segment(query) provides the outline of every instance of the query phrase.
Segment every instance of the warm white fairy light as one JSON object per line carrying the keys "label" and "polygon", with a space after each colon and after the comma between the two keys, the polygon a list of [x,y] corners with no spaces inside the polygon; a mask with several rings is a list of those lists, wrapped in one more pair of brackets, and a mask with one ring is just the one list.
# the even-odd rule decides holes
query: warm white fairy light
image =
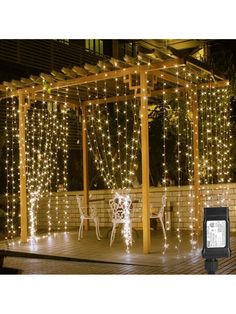
{"label": "warm white fairy light", "polygon": [[122,207],[122,208],[124,212],[124,222],[122,230],[122,233],[126,247],[126,252],[129,253],[132,245],[132,227],[130,214],[131,208],[131,200],[129,195],[127,194],[123,194],[115,193],[115,199],[119,200],[118,201],[118,207]]}
{"label": "warm white fairy light", "polygon": [[6,204],[7,202],[6,211],[6,218],[7,216],[6,222],[7,234],[5,238],[7,240],[9,236],[8,232],[9,228],[8,226],[9,222],[10,208],[10,176],[9,172],[10,154],[10,141],[9,128],[8,124],[11,116],[10,113],[9,100],[6,100],[6,116],[5,127],[6,145],[6,166],[5,166],[7,182],[6,187]]}
{"label": "warm white fairy light", "polygon": [[12,132],[13,136],[12,147],[12,170],[11,174],[12,178],[12,217],[11,226],[12,232],[15,237],[16,233],[16,232],[14,224],[14,219],[17,218],[16,215],[17,207],[16,209],[17,197],[17,184],[17,180],[19,180],[19,167],[15,157],[15,150],[18,145],[18,139],[19,139],[17,123],[18,118],[17,111],[18,113],[17,103],[16,99],[14,99],[12,105]]}
{"label": "warm white fairy light", "polygon": [[[194,193],[193,189],[194,179],[194,172],[193,168],[194,160],[193,155],[194,157],[193,150],[193,122],[192,103],[193,99],[192,99],[194,91],[191,89],[185,92],[186,113],[185,120],[186,143],[186,156],[187,166],[186,164],[188,175],[188,203],[189,219],[190,241],[193,250],[196,244],[195,237],[194,227],[195,223],[194,214]],[[189,73],[185,67],[184,70],[184,74],[185,80],[188,80],[190,82],[189,85],[192,86],[192,81],[193,77],[190,71]]]}
{"label": "warm white fairy light", "polygon": [[[112,189],[116,189],[116,178],[114,175],[114,162],[113,157],[111,151],[111,142],[109,128],[109,122],[108,117],[106,100],[107,96],[107,89],[106,82],[105,80],[101,86],[100,91],[100,92],[103,96],[102,97],[104,100],[104,108],[97,104],[96,105],[95,109],[97,113],[97,120],[95,115],[95,123],[96,121],[95,127],[97,130],[98,137],[100,138],[101,152],[102,159],[99,160],[99,164],[102,164],[102,166],[105,172],[107,182]],[[98,99],[99,95],[99,89],[96,81],[96,90],[97,94],[96,96]],[[112,165],[110,168],[109,160],[112,159]]]}
{"label": "warm white fairy light", "polygon": [[67,101],[69,89],[68,88],[66,89],[65,102],[63,103],[62,116],[62,121],[61,128],[62,140],[63,160],[63,173],[62,171],[63,178],[64,198],[65,205],[64,206],[64,231],[67,231],[68,227],[68,221],[69,217],[68,214],[69,206],[67,190],[68,190],[67,174],[68,158],[68,113],[67,115],[68,106]]}
{"label": "warm white fairy light", "polygon": [[[57,225],[56,230],[59,231],[61,230],[61,222],[59,212],[59,200],[58,193],[56,193],[55,198],[55,220],[57,223]],[[61,189],[59,189],[60,185],[60,168],[58,163],[57,162],[56,169],[56,190],[57,192]],[[56,146],[56,150],[60,149],[59,148],[59,136],[57,136]],[[55,107],[58,106],[58,103],[56,99]],[[59,96],[59,92],[57,88],[57,97]],[[59,127],[58,124],[56,127],[56,128],[58,132]],[[52,193],[50,191],[50,197]]]}
{"label": "warm white fairy light", "polygon": [[118,83],[118,78],[116,78],[115,81],[116,97],[116,101],[114,105],[115,110],[116,114],[116,119],[115,117],[116,122],[117,132],[117,143],[116,141],[117,147],[117,163],[118,173],[120,180],[121,183],[122,181],[122,175],[123,175],[122,171],[121,154],[121,145],[120,141],[121,135],[121,127],[120,120],[120,115],[119,113],[120,109],[118,105],[118,96],[120,95],[119,91],[120,89]]}
{"label": "warm white fairy light", "polygon": [[[53,227],[52,206],[52,191],[54,187],[52,183],[53,178],[56,177],[55,188],[57,192],[60,182],[59,179],[60,171],[58,163],[57,156],[55,156],[59,149],[59,145],[61,137],[56,135],[59,135],[59,127],[63,124],[58,125],[57,119],[59,119],[58,112],[58,101],[59,93],[57,89],[57,94],[53,101],[54,102],[47,102],[47,107],[49,123],[51,127],[53,134],[52,138],[55,142],[53,144],[51,139],[49,144],[50,148],[50,152],[51,157],[49,161],[48,168],[49,173],[53,173],[52,179],[48,181],[48,186],[44,192],[48,195],[47,210],[48,235],[49,237],[52,233],[53,229],[59,230],[59,226],[58,205],[58,195],[56,195],[55,214],[55,223]],[[56,157],[57,162],[52,161]],[[52,150],[56,152],[53,154]],[[63,139],[63,134],[62,137]]]}
{"label": "warm white fairy light", "polygon": [[206,92],[205,90],[201,90],[200,92],[199,103],[200,125],[200,134],[199,147],[201,152],[200,165],[200,174],[203,185],[202,190],[204,203],[204,207],[207,207],[208,205],[209,190],[207,188],[208,181],[207,174],[207,163],[208,163],[206,151],[206,139],[207,135],[206,130],[206,122],[205,124],[206,118],[206,99],[205,94],[206,96]]}
{"label": "warm white fairy light", "polygon": [[[56,226],[53,226],[52,208],[51,207],[52,189],[58,189],[60,176],[58,171],[61,170],[61,182],[66,192],[67,188],[67,171],[68,149],[67,142],[68,134],[67,107],[66,100],[62,107],[61,112],[57,109],[59,104],[57,98],[53,101],[46,101],[45,92],[41,95],[35,95],[34,101],[32,100],[26,115],[26,171],[27,181],[28,201],[29,223],[30,239],[35,242],[38,222],[39,202],[43,196],[48,196],[47,211],[46,210],[48,229],[48,236]],[[64,220],[64,230],[67,231],[68,217],[68,205],[67,194],[65,191]],[[60,225],[58,209],[58,201],[56,207],[56,216],[54,220],[58,230]],[[59,169],[59,154],[63,162],[63,170]],[[52,183],[55,178],[56,183]],[[36,100],[41,98],[41,101]],[[67,98],[67,92],[65,97]]]}
{"label": "warm white fairy light", "polygon": [[[125,101],[120,102],[118,98],[120,95],[122,89],[119,84],[119,80],[117,77],[114,82],[117,100],[112,104],[107,104],[107,86],[106,82],[99,90],[97,82],[95,85],[95,89],[97,93],[97,99],[101,93],[103,95],[104,103],[103,105],[97,104],[89,103],[88,108],[89,121],[88,126],[88,142],[89,150],[94,154],[96,166],[103,178],[104,182],[108,188],[115,190],[120,188],[125,189],[129,188],[132,184],[134,175],[134,169],[137,167],[136,162],[140,131],[139,130],[139,120],[138,113],[139,107],[136,101],[128,101],[127,96],[127,87],[123,85]],[[87,90],[88,99],[92,99],[90,86]],[[115,135],[113,126],[115,122],[116,127],[117,126]],[[110,107],[113,113],[110,115]]]}
{"label": "warm white fairy light", "polygon": [[[99,104],[95,104],[89,103],[88,109],[89,121],[87,126],[88,134],[87,132],[89,150],[92,152],[95,158],[95,163],[106,185],[109,189],[113,187],[113,182],[109,171],[109,167],[107,161],[107,157],[104,140],[105,134],[101,132],[103,132],[102,120],[101,113],[101,109],[99,108]],[[91,87],[87,87],[87,95],[88,99],[91,99],[90,88]],[[98,87],[97,82],[95,84],[96,98],[98,98]],[[101,142],[101,145],[98,144]]]}
{"label": "warm white fairy light", "polygon": [[16,237],[17,233],[15,222],[17,218],[17,209],[18,189],[17,187],[19,183],[19,166],[16,158],[15,157],[15,153],[18,148],[18,141],[19,137],[18,132],[18,123],[17,125],[18,117],[18,112],[17,101],[16,97],[6,98],[6,122],[5,126],[6,142],[6,174],[7,178],[6,193],[7,206],[6,215],[6,228],[7,232],[6,236],[6,240],[12,240]]}
{"label": "warm white fairy light", "polygon": [[[42,125],[44,121],[44,116],[41,112],[40,114],[37,106],[40,106],[35,99],[31,104],[31,108],[28,109],[26,116],[26,168],[28,199],[29,227],[30,240],[34,241],[36,237],[37,225],[37,205],[40,197],[41,191],[41,173],[39,169],[41,168],[41,164],[39,165],[41,161],[41,156],[39,152],[41,151],[43,134],[42,135],[43,130]],[[40,108],[43,112],[44,99],[42,103]],[[48,125],[44,125],[45,128]],[[45,145],[47,147],[47,141]]]}
{"label": "warm white fairy light", "polygon": [[130,156],[131,160],[130,164],[129,175],[130,176],[129,181],[131,183],[130,181],[133,181],[133,179],[135,175],[135,171],[137,167],[137,153],[140,141],[140,130],[139,125],[140,125],[139,121],[139,117],[138,113],[139,103],[135,101],[135,102],[132,103],[133,111],[133,132],[132,130],[133,135],[131,145]]}
{"label": "warm white fairy light", "polygon": [[[168,133],[167,126],[167,97],[165,92],[165,88],[166,84],[164,81],[164,77],[163,75],[162,87],[162,91],[163,97],[162,95],[163,105],[163,154],[162,152],[163,161],[162,165],[163,171],[163,176],[162,183],[164,190],[163,192],[166,197],[167,191],[167,180],[168,174],[166,156],[166,149],[167,131]],[[164,239],[163,252],[161,253],[165,254],[166,249],[168,248],[167,238],[165,235]],[[169,221],[167,221],[166,224],[166,229],[169,230]]]}
{"label": "warm white fairy light", "polygon": [[230,116],[229,97],[227,88],[223,89],[216,89],[217,96],[217,100],[219,108],[219,117],[218,119],[220,136],[219,134],[218,139],[218,149],[220,149],[220,154],[218,154],[217,174],[218,180],[221,185],[220,188],[223,194],[219,197],[218,202],[221,206],[228,206],[228,190],[229,188],[227,184],[231,181],[230,177],[231,159],[230,153],[231,145],[230,121]]}
{"label": "warm white fairy light", "polygon": [[[50,237],[52,230],[52,215],[51,211],[52,187],[52,181],[51,179],[48,183],[48,185],[45,190],[45,194],[46,192],[48,196],[47,209],[47,218],[48,230],[48,234]],[[49,124],[53,126],[52,127],[53,133],[55,128],[54,126],[55,124],[56,114],[55,116],[52,110],[54,109],[49,107],[53,106],[52,105],[51,101],[50,103],[47,103],[47,109],[49,113],[48,115],[49,119]],[[48,169],[49,173],[53,172],[55,169],[55,163],[50,160],[54,157],[53,156],[50,151],[50,153],[51,157],[48,164]],[[51,146],[49,147],[52,147],[52,143],[51,142],[47,144]]]}
{"label": "warm white fairy light", "polygon": [[215,95],[214,88],[211,83],[212,78],[210,76],[209,80],[209,84],[208,88],[200,91],[200,118],[201,122],[200,129],[200,171],[201,179],[204,184],[203,192],[204,202],[205,207],[213,205],[212,190],[211,186],[214,182],[215,163],[214,159],[217,152],[216,147],[218,140],[218,136],[216,130],[216,126],[215,117],[217,117],[217,111],[215,99]]}
{"label": "warm white fairy light", "polygon": [[[123,145],[125,146],[124,149],[125,153],[124,166],[124,171],[125,175],[123,180],[122,182],[123,186],[129,186],[129,177],[127,165],[128,160],[128,156],[129,148],[127,131],[129,119],[127,112],[128,110],[128,104],[127,97],[124,103],[123,113],[125,117],[125,120],[123,128],[124,134],[124,141]],[[127,94],[127,85],[125,82],[124,87],[124,95],[126,98]]]}
{"label": "warm white fairy light", "polygon": [[178,87],[179,81],[179,72],[177,68],[176,75],[176,84],[175,101],[177,104],[177,123],[176,127],[177,137],[177,157],[176,161],[177,165],[178,183],[178,188],[177,205],[177,209],[176,213],[177,217],[177,226],[176,230],[177,234],[177,244],[174,248],[179,249],[180,244],[182,240],[181,241],[180,226],[181,222],[180,211],[180,206],[181,186],[181,165],[180,161],[181,157],[181,140],[180,121],[180,104]]}
{"label": "warm white fairy light", "polygon": [[100,139],[101,146],[103,159],[98,161],[100,162],[98,163],[104,162],[104,168],[108,178],[109,185],[113,188],[115,188],[115,178],[112,172],[113,172],[109,164],[109,160],[111,156],[112,159],[111,150],[111,146],[109,145],[110,141],[109,128],[109,122],[107,119],[106,95],[106,85],[105,83],[103,89],[102,87],[103,96],[105,103],[105,110],[103,110],[103,109],[100,105],[96,104],[96,110],[98,114],[98,119],[96,120],[97,124],[97,128]]}
{"label": "warm white fairy light", "polygon": [[[105,122],[105,126],[104,123],[102,126],[102,122],[100,118],[101,125],[99,126],[106,130],[104,130],[105,132],[101,135],[104,137],[105,141],[104,140],[106,152],[108,164],[108,168],[106,169],[109,169],[112,182],[114,188],[117,186],[115,170],[115,159],[113,155],[111,138],[110,127],[111,127],[109,122],[110,120],[109,113],[106,100],[107,98],[107,83],[105,79],[104,84],[104,108],[103,113]],[[118,87],[117,85],[117,89],[118,91]],[[99,110],[101,108],[100,106]]]}
{"label": "warm white fairy light", "polygon": [[[230,145],[229,141],[230,135],[230,124],[229,101],[227,92],[227,88],[223,89],[215,88],[210,79],[208,79],[210,82],[207,88],[202,88],[200,95],[200,110],[201,126],[200,137],[201,165],[201,177],[202,181],[205,185],[204,194],[204,206],[214,206],[214,200],[212,191],[216,189],[219,190],[217,194],[218,196],[217,205],[223,205],[222,200],[224,200],[224,205],[227,198],[225,194],[228,194],[226,185],[222,185],[230,181],[229,175],[230,173]],[[218,187],[213,187],[212,183],[220,183]]]}

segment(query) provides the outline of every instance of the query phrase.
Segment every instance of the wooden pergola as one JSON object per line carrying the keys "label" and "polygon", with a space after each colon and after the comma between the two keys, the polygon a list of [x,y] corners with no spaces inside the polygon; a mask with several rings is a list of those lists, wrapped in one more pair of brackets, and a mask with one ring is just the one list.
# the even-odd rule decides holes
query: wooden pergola
{"label": "wooden pergola", "polygon": [[[132,60],[125,62],[113,59],[106,61],[101,61],[95,66],[86,64],[84,68],[76,67],[72,69],[62,69],[62,73],[53,71],[51,75],[42,74],[41,77],[37,77],[31,76],[30,79],[23,79],[19,81],[5,82],[0,88],[5,93],[4,98],[8,97],[17,96],[19,100],[19,142],[20,164],[20,204],[21,226],[21,241],[26,242],[28,237],[26,176],[25,131],[25,116],[32,99],[42,99],[42,94],[45,101],[52,101],[56,98],[59,103],[65,101],[64,97],[56,95],[59,89],[62,93],[66,90],[68,94],[67,105],[74,109],[80,108],[82,115],[83,167],[83,189],[85,206],[88,207],[89,203],[88,176],[88,155],[86,127],[87,120],[86,111],[86,106],[90,104],[97,104],[112,103],[129,99],[140,98],[141,136],[142,166],[142,201],[143,241],[143,253],[149,253],[151,244],[150,233],[149,200],[149,152],[148,117],[148,104],[150,100],[156,97],[162,97],[163,91],[157,83],[164,80],[166,83],[165,94],[175,93],[177,85],[179,91],[190,91],[192,96],[193,132],[194,172],[195,217],[196,219],[195,229],[198,233],[200,226],[199,224],[201,215],[200,206],[200,183],[199,172],[198,113],[197,88],[203,89],[214,88],[225,88],[229,83],[223,77],[212,73],[201,63],[186,59],[175,58],[161,61],[156,60],[142,61],[138,64],[134,64]],[[100,81],[107,81],[108,91],[106,99],[102,98],[87,99],[85,87]],[[179,76],[177,82],[175,74],[177,68],[182,67],[187,65],[202,78],[201,86],[199,86],[199,81],[191,81],[185,78]],[[126,96],[118,96],[114,94],[113,88],[111,82],[115,79],[128,83],[129,91]],[[210,83],[205,79],[207,75],[212,75],[214,81]],[[138,84],[133,81],[134,75],[138,80]],[[81,98],[79,101],[77,94],[79,89]],[[45,80],[48,84],[48,90],[45,86]]]}

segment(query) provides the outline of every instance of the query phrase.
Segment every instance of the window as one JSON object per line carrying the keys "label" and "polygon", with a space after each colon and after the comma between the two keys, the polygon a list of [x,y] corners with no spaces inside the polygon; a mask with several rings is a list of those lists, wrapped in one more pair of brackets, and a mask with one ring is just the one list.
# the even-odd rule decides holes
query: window
{"label": "window", "polygon": [[85,48],[90,51],[96,54],[102,55],[103,53],[103,40],[95,39],[96,40],[92,39],[86,39],[85,42]]}

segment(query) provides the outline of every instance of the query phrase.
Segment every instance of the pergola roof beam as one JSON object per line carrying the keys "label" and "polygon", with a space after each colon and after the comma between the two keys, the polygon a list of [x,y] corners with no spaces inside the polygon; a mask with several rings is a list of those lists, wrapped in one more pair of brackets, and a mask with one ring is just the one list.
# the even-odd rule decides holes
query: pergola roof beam
{"label": "pergola roof beam", "polygon": [[64,73],[64,75],[70,78],[75,78],[77,77],[77,73],[71,69],[69,68],[64,67],[60,70]]}
{"label": "pergola roof beam", "polygon": [[[79,85],[86,84],[98,81],[111,79],[115,78],[122,77],[128,74],[132,74],[136,73],[140,70],[148,71],[149,72],[158,70],[163,69],[171,68],[176,66],[185,65],[185,63],[183,59],[173,59],[175,60],[170,60],[162,62],[162,61],[150,66],[148,65],[137,66],[126,68],[124,68],[120,70],[116,70],[108,72],[104,72],[96,74],[90,75],[84,77],[80,77],[64,81],[60,81],[51,83],[50,88],[51,90],[54,89],[74,86]],[[25,92],[23,89],[19,91],[24,93],[32,92],[36,92],[43,91],[43,87],[41,86],[36,86],[34,89],[32,88],[25,89]]]}
{"label": "pergola roof beam", "polygon": [[30,81],[31,80],[36,84],[42,84],[43,83],[43,79],[41,77],[33,75],[31,75],[30,77]]}
{"label": "pergola roof beam", "polygon": [[87,71],[91,73],[96,74],[100,73],[101,71],[100,66],[99,68],[96,64],[95,66],[87,63],[85,63],[84,67]]}
{"label": "pergola roof beam", "polygon": [[122,69],[128,67],[129,65],[127,63],[117,59],[113,58],[112,57],[109,61],[112,65],[114,68]]}
{"label": "pergola roof beam", "polygon": [[73,71],[79,76],[83,76],[81,77],[86,76],[88,75],[88,71],[87,70],[83,68],[78,66],[74,66],[72,69],[72,71]]}
{"label": "pergola roof beam", "polygon": [[134,58],[127,55],[125,55],[124,58],[125,62],[130,65],[132,66],[137,65],[137,60],[138,62],[137,58]]}
{"label": "pergola roof beam", "polygon": [[63,74],[57,71],[54,70],[50,73],[58,80],[65,80],[66,78],[67,77]]}
{"label": "pergola roof beam", "polygon": [[13,86],[15,86],[17,88],[22,88],[26,85],[25,84],[17,80],[12,80],[11,82]]}
{"label": "pergola roof beam", "polygon": [[52,75],[51,75],[44,73],[40,73],[40,77],[44,80],[49,83],[55,83],[55,80]]}
{"label": "pergola roof beam", "polygon": [[102,61],[104,60],[99,60],[97,64],[97,66],[101,68],[102,71],[109,71],[113,70],[113,67],[111,63],[110,62]]}
{"label": "pergola roof beam", "polygon": [[32,86],[34,83],[31,79],[27,78],[21,78],[21,80],[20,81],[26,85],[28,86]]}

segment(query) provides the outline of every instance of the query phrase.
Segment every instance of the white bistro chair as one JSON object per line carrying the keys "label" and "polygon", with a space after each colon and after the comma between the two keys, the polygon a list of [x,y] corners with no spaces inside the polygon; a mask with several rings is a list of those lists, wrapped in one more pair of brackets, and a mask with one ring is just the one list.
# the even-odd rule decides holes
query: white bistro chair
{"label": "white bistro chair", "polygon": [[[150,218],[153,219],[159,219],[161,224],[164,237],[166,240],[166,232],[163,220],[165,207],[166,207],[166,204],[167,198],[165,193],[162,197],[162,201],[161,208],[160,207],[159,211],[155,212],[151,212],[150,214]],[[151,210],[153,210],[152,207]]]}
{"label": "white bistro chair", "polygon": [[87,208],[81,206],[81,200],[80,196],[76,196],[78,206],[80,215],[80,224],[78,236],[78,240],[81,240],[79,239],[83,238],[83,230],[84,220],[93,220],[95,225],[96,234],[98,241],[102,237],[100,233],[99,226],[99,219],[97,215],[97,211],[95,207],[93,205],[89,206],[88,211],[89,209],[89,214],[87,214]]}
{"label": "white bistro chair", "polygon": [[115,195],[114,198],[109,201],[109,204],[111,208],[112,228],[110,240],[110,245],[111,247],[113,243],[115,238],[117,228],[119,224],[123,224],[127,223],[127,219],[129,219],[129,224],[131,232],[132,232],[132,224],[130,216],[130,212],[132,208],[132,201],[126,196],[119,195]]}

